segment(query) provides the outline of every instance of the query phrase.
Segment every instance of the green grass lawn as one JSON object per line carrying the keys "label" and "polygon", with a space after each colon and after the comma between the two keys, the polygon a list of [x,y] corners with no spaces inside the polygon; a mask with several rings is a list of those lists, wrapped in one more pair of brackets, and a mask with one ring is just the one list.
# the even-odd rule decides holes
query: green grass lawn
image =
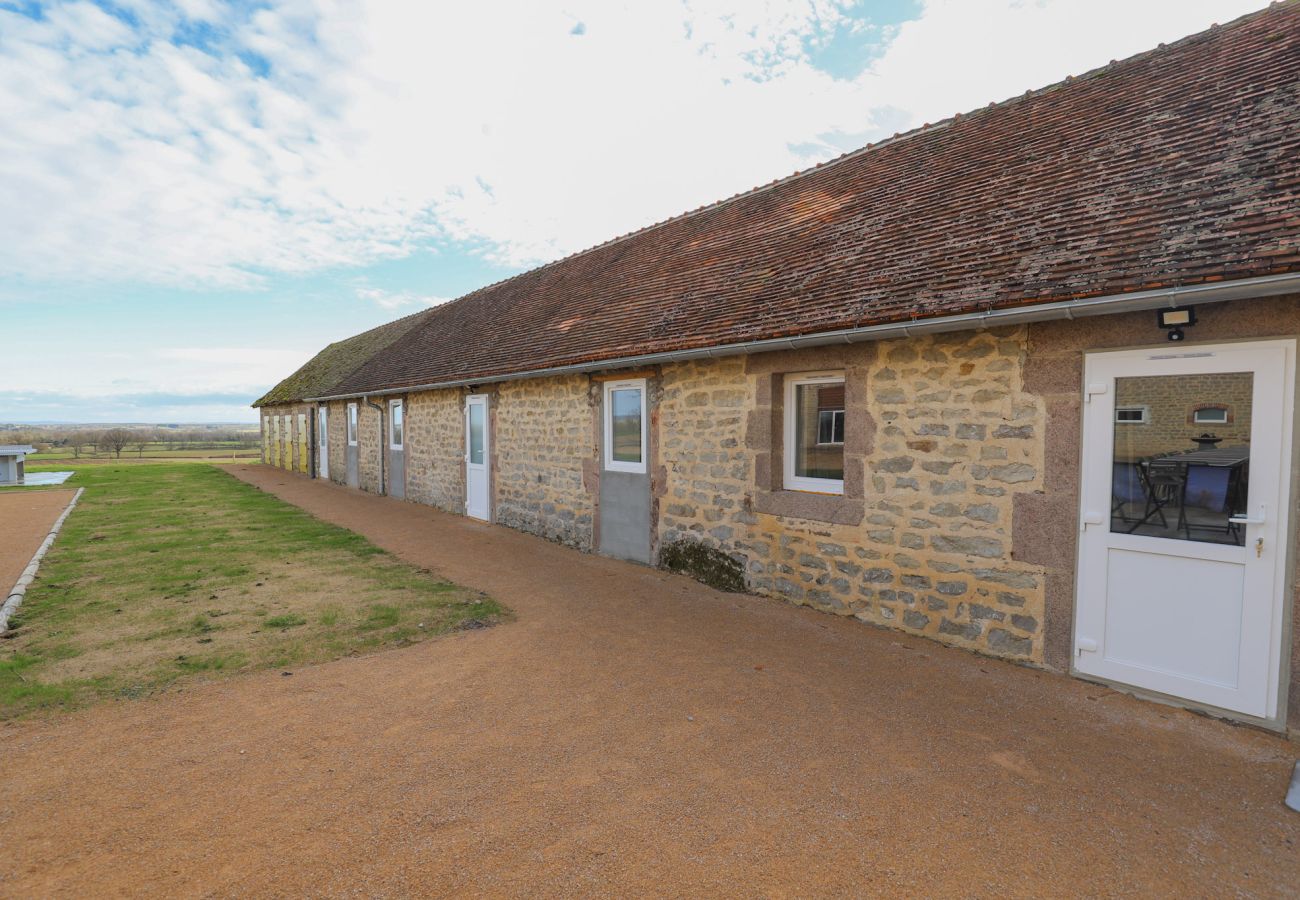
{"label": "green grass lawn", "polygon": [[207,464],[85,465],[65,486],[86,488],[0,645],[0,719],[41,709],[71,708],[104,698],[141,696],[180,682],[265,668],[299,665],[409,643],[457,629],[493,624],[506,615],[495,601],[397,560],[355,533],[326,523]]}

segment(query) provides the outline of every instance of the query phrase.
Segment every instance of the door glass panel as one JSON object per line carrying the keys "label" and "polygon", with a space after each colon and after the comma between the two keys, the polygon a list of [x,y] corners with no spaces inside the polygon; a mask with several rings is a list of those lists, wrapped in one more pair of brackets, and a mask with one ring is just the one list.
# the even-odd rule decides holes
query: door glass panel
{"label": "door glass panel", "polygon": [[1189,541],[1244,545],[1244,526],[1228,522],[1230,516],[1246,514],[1248,501],[1253,372],[1127,377],[1116,378],[1111,510],[1111,531]]}
{"label": "door glass panel", "polygon": [[641,390],[636,388],[610,390],[611,421],[611,459],[620,462],[638,463],[642,462],[642,451]]}
{"label": "door glass panel", "polygon": [[480,465],[484,464],[485,424],[485,408],[483,404],[475,403],[469,405],[469,460],[471,464]]}
{"label": "door glass panel", "polygon": [[845,386],[842,381],[796,384],[794,389],[795,413],[795,457],[794,474],[801,477],[842,480],[844,468],[844,446]]}

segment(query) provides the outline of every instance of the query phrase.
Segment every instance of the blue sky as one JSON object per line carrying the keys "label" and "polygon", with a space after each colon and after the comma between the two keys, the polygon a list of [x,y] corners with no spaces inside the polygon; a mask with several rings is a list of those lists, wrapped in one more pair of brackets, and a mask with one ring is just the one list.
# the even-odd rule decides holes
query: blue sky
{"label": "blue sky", "polygon": [[54,2],[0,0],[0,421],[254,421],[247,403],[325,344],[636,228],[815,164],[875,139],[1052,82],[1232,18],[1262,4],[1237,0],[768,0],[764,2],[546,2],[445,5],[376,0],[142,0]]}

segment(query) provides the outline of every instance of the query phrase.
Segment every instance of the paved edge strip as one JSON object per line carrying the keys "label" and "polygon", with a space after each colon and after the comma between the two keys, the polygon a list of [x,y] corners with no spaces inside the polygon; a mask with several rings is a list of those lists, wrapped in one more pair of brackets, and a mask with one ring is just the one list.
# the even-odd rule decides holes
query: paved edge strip
{"label": "paved edge strip", "polygon": [[7,630],[10,617],[21,604],[28,588],[36,576],[41,560],[53,543],[64,522],[75,506],[84,491],[83,487],[78,488],[72,499],[56,521],[0,607],[0,635]]}

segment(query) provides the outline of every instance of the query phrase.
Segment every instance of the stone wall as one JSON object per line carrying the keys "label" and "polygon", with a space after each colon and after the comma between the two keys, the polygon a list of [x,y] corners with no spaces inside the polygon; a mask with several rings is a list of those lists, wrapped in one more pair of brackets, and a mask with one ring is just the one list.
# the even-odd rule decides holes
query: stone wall
{"label": "stone wall", "polygon": [[[749,589],[999,656],[1042,662],[1043,569],[1013,561],[1010,541],[1014,496],[1041,489],[1041,403],[1022,393],[1020,378],[1026,338],[1023,329],[993,333],[968,333],[852,347],[836,347],[665,367],[661,415],[667,484],[661,516],[661,545],[687,540],[705,543],[741,561]],[[846,372],[845,494],[839,497],[784,491],[781,484],[781,383],[785,374],[839,369]]]}
{"label": "stone wall", "polygon": [[329,473],[329,480],[340,485],[347,485],[347,439],[346,428],[347,404],[344,400],[328,401]]}
{"label": "stone wall", "polygon": [[592,494],[584,483],[584,470],[597,457],[592,425],[592,390],[590,380],[583,375],[500,383],[492,401],[495,521],[585,550],[592,548],[594,513]]}
{"label": "stone wall", "polygon": [[358,476],[360,489],[372,493],[382,493],[381,484],[381,462],[380,455],[387,440],[387,431],[385,426],[381,439],[380,427],[384,424],[381,412],[360,401],[358,405],[357,449],[358,453]]}
{"label": "stone wall", "polygon": [[463,393],[458,389],[412,393],[406,400],[405,440],[407,499],[426,504],[454,513],[463,513],[465,500],[463,458],[464,452]]}
{"label": "stone wall", "polygon": [[[651,381],[658,401],[651,405],[652,482],[659,509],[653,525],[661,558],[705,578],[993,655],[1068,670],[1071,662],[1084,352],[1160,340],[1146,313],[665,365]],[[479,389],[491,395],[494,516],[499,523],[591,550],[598,517],[600,377],[570,376],[509,382]],[[829,370],[845,372],[844,493],[828,495],[785,490],[782,473],[783,383],[788,374]],[[414,393],[407,400],[407,482],[410,499],[463,513],[463,390]],[[1300,334],[1300,298],[1290,297],[1203,308],[1189,342]],[[361,406],[361,484],[378,489],[378,412]],[[345,404],[331,403],[331,477],[342,483],[346,474]],[[1300,624],[1292,620],[1290,723],[1300,728]],[[1241,424],[1240,398],[1232,401],[1235,425]]]}

